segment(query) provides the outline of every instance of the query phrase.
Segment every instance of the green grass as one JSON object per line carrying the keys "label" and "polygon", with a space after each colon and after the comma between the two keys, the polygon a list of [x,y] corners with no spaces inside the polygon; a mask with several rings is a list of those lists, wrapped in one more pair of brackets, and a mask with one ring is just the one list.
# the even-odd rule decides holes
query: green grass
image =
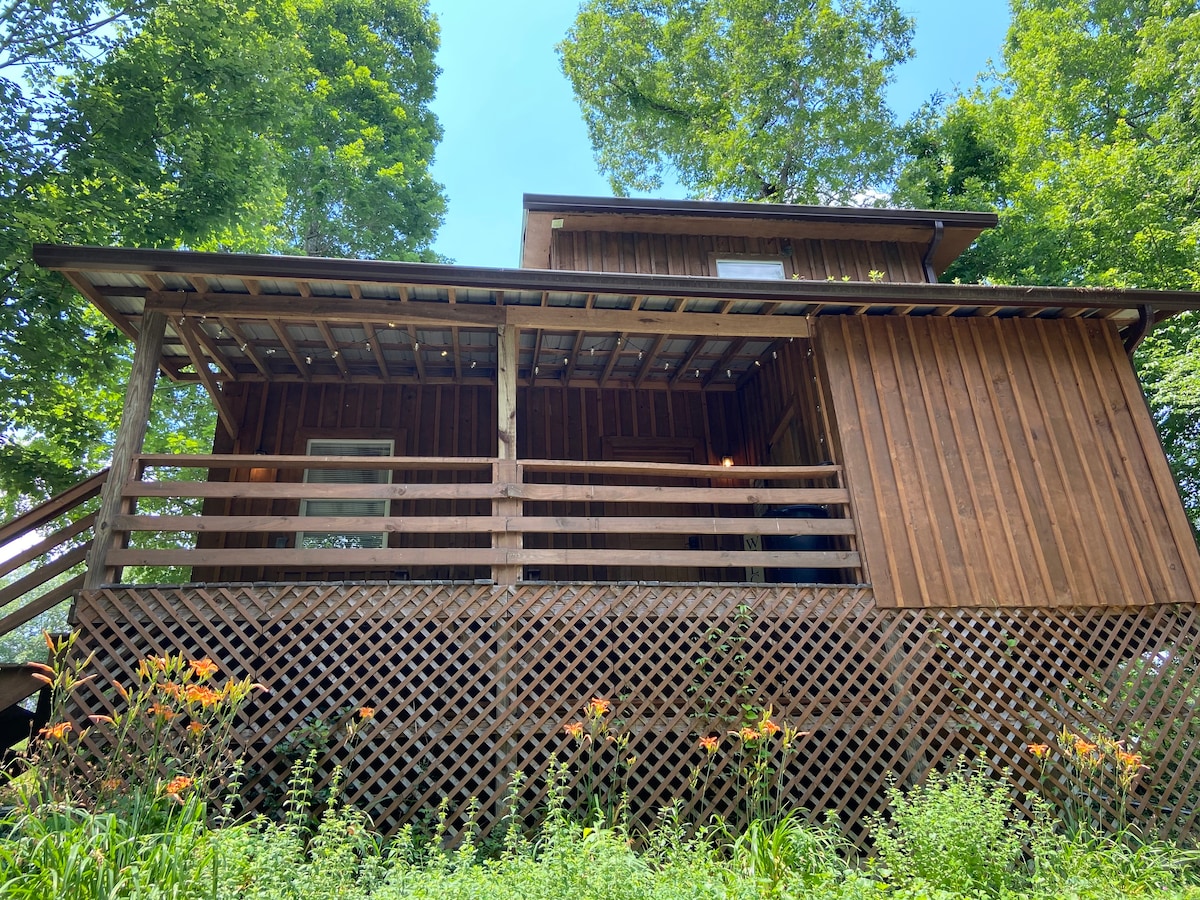
{"label": "green grass", "polygon": [[[990,823],[976,821],[981,811],[998,818],[1000,805],[994,786],[953,774],[916,791],[894,793],[888,848],[877,857],[854,863],[836,828],[811,826],[793,814],[754,823],[736,835],[718,824],[694,828],[666,810],[653,829],[633,835],[623,827],[587,826],[572,820],[552,791],[542,827],[532,835],[514,829],[485,844],[468,831],[456,844],[445,831],[445,808],[429,834],[407,828],[389,842],[382,839],[356,810],[333,806],[312,829],[303,803],[293,803],[282,823],[259,819],[221,827],[206,825],[203,805],[194,800],[180,804],[159,799],[132,805],[121,814],[47,808],[0,823],[0,896],[22,900],[118,898],[193,900],[468,900],[732,900],[805,898],[899,900],[969,898],[1169,898],[1200,900],[1200,859],[1195,852],[1165,843],[1133,845],[1119,837],[1067,838],[1032,827],[1019,833],[1028,840],[1013,859],[1007,844],[988,862],[969,843],[972,832],[991,836]],[[994,863],[1008,866],[1003,879],[989,868]],[[939,864],[927,866],[932,852]]]}

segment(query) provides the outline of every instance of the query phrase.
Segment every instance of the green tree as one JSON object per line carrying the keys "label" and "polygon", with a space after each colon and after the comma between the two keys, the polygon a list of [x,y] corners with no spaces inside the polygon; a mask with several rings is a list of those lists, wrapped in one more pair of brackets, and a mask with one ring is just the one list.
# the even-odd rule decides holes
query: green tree
{"label": "green tree", "polygon": [[[996,209],[1000,227],[984,235],[947,273],[946,277],[1006,283],[1200,289],[1200,5],[1194,0],[1015,0],[1001,68],[985,76],[974,90],[937,109],[936,115],[909,125],[905,164],[892,199],[902,205]],[[1195,350],[1200,349],[1195,315],[1182,315],[1159,327],[1138,352],[1137,365],[1192,521],[1200,522],[1200,376]]]}
{"label": "green tree", "polygon": [[891,0],[587,0],[560,49],[562,65],[581,106],[599,166],[618,194],[659,189],[666,174],[676,178],[695,196],[798,203],[846,202],[885,183],[891,166],[894,121],[883,94],[895,66],[911,55],[912,24]]}
{"label": "green tree", "polygon": [[[31,244],[40,241],[431,259],[430,242],[444,212],[444,198],[427,171],[441,130],[430,112],[438,31],[422,0],[165,0],[131,9],[18,1],[6,20],[0,15],[0,51],[13,61],[0,82],[0,121],[12,135],[0,155],[0,366],[0,487],[5,515],[54,493],[104,464],[117,422],[130,355],[127,341],[109,322],[54,275],[39,271],[30,260]],[[175,433],[193,436],[190,449],[203,450],[211,438],[212,412],[197,388],[163,385],[160,412],[151,423],[150,442],[167,443]],[[43,7],[49,20],[79,23],[77,37],[44,50],[51,40],[29,26]],[[90,27],[120,13],[105,29]]]}

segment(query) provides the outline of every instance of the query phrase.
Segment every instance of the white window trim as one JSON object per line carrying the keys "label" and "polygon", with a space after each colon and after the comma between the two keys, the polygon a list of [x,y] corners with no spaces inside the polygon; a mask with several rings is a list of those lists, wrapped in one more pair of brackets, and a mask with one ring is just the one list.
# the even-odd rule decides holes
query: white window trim
{"label": "white window trim", "polygon": [[[306,456],[335,455],[322,452],[313,453],[314,445],[337,444],[344,448],[359,447],[385,450],[385,453],[340,453],[336,455],[360,455],[365,457],[394,456],[395,441],[391,439],[362,439],[310,438],[306,445]],[[383,549],[387,547],[387,532],[331,532],[327,531],[315,532],[299,531],[296,536],[296,548],[304,548],[306,536],[341,536],[348,541],[377,538],[378,548],[362,548],[367,549]],[[301,499],[300,516],[317,515],[338,515],[335,513],[314,513],[309,511],[310,505],[337,499],[323,498],[323,500]],[[303,483],[318,483],[311,475],[315,472],[335,472],[356,471],[312,468],[305,468],[303,478]],[[390,515],[390,500],[383,499],[380,513],[354,513],[355,517],[377,515],[382,518]],[[392,484],[392,470],[380,470],[386,479],[379,482],[362,481],[345,483],[369,483]],[[309,549],[320,549],[323,545],[311,545]],[[372,504],[378,501],[359,501]]]}

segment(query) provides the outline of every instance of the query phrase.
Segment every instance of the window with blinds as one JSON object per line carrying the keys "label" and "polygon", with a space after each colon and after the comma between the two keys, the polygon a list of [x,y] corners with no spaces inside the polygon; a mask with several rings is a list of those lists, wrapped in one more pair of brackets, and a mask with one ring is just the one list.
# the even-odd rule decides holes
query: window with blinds
{"label": "window with blinds", "polygon": [[[389,514],[390,501],[386,499],[322,499],[302,499],[300,511],[301,516],[360,518],[385,517]],[[331,549],[378,549],[386,547],[387,538],[386,532],[352,531],[343,532],[305,531],[297,534],[297,547]],[[394,442],[390,440],[360,440],[310,439],[307,445],[307,456],[345,456],[386,457],[394,455]],[[357,469],[349,468],[329,469],[311,468],[304,471],[304,482],[314,484],[391,484],[391,471],[384,469]]]}

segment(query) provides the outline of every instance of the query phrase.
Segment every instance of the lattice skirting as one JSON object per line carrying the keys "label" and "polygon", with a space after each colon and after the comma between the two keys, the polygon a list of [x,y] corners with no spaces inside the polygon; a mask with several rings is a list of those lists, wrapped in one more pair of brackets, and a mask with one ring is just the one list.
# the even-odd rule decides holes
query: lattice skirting
{"label": "lattice skirting", "polygon": [[[1127,610],[879,610],[868,587],[609,584],[519,585],[345,583],[206,585],[113,588],[79,596],[76,611],[80,653],[95,652],[99,676],[79,699],[81,710],[94,711],[105,681],[131,679],[139,657],[175,651],[214,658],[227,676],[248,676],[272,688],[250,708],[240,733],[252,807],[277,803],[288,762],[306,737],[322,746],[325,778],[337,762],[347,771],[346,795],[387,830],[430,813],[444,797],[457,809],[478,797],[486,825],[495,820],[507,782],[518,768],[531,779],[525,802],[532,807],[551,758],[574,759],[577,781],[586,761],[562,730],[592,696],[612,700],[614,720],[631,739],[621,756],[638,758],[626,772],[610,746],[589,756],[601,793],[624,779],[635,811],[649,812],[679,798],[692,816],[740,812],[730,730],[743,703],[767,707],[808,734],[778,779],[782,805],[805,807],[816,818],[832,808],[859,841],[863,816],[880,807],[889,772],[905,784],[976,751],[1012,780],[1016,795],[1037,789],[1041,773],[1025,749],[1030,742],[1049,742],[1061,727],[1105,728],[1119,738],[1141,733],[1140,750],[1152,766],[1132,800],[1145,825],[1176,834],[1194,831],[1200,787],[1198,673],[1200,667],[1200,609],[1168,605]],[[337,731],[326,740],[323,730],[364,704],[378,713],[352,745]],[[714,732],[727,736],[707,779],[697,738]]]}

